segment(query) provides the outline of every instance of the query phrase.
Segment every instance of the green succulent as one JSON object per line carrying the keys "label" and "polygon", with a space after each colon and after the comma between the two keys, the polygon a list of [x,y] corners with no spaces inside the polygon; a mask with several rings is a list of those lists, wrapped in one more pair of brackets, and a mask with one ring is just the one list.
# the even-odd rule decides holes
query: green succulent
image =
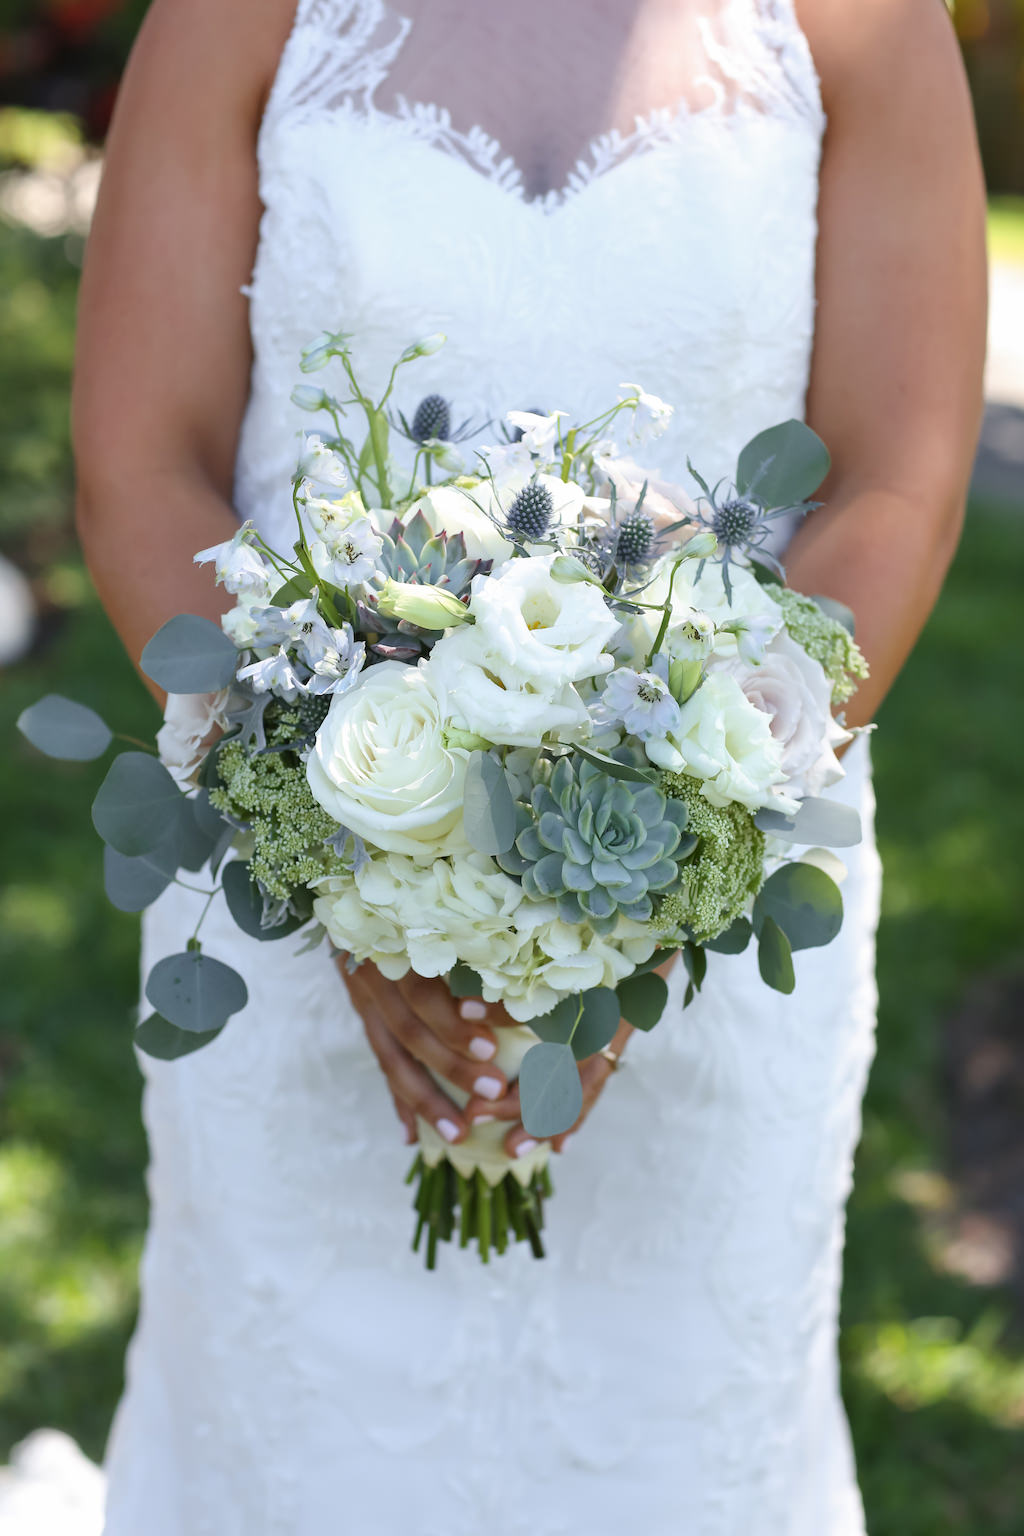
{"label": "green succulent", "polygon": [[[467,591],[474,576],[488,573],[493,562],[468,558],[463,534],[434,533],[422,511],[417,511],[406,523],[396,517],[387,533],[382,535],[382,550],[377,563],[384,575],[396,581],[440,586],[458,598]],[[437,637],[406,622],[386,616],[377,609],[371,599],[358,604],[358,623],[364,632],[379,637],[370,648],[381,655],[409,661],[424,653]]]}
{"label": "green succulent", "polygon": [[560,917],[569,924],[587,922],[598,932],[610,932],[621,914],[637,921],[649,921],[653,912],[652,894],[678,884],[680,861],[688,856],[697,841],[686,834],[687,806],[681,801],[668,799],[653,786],[613,778],[595,764],[566,756],[558,760],[548,782],[534,785],[529,805],[518,804],[519,830],[513,848],[497,859],[505,872],[519,877],[528,895],[540,899],[556,898]]}

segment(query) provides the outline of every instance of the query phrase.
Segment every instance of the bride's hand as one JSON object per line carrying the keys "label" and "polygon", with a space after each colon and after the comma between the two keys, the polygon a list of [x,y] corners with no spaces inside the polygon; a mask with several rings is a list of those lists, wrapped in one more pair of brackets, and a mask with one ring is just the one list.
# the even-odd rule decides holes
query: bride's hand
{"label": "bride's hand", "polygon": [[[524,1156],[538,1145],[522,1125],[518,1084],[513,1084],[503,1098],[492,1102],[473,1096],[465,1106],[464,1113],[471,1124],[490,1119],[508,1120],[516,1122],[505,1137],[504,1147],[510,1157]],[[562,1152],[568,1139],[578,1131],[596,1103],[615,1067],[606,1055],[597,1054],[584,1060],[579,1068],[583,1093],[583,1105],[580,1115],[572,1127],[552,1139],[551,1145],[555,1152]],[[621,1054],[633,1028],[623,1020],[611,1044],[611,1050],[616,1057]],[[500,1010],[504,1022],[513,1022]]]}
{"label": "bride's hand", "polygon": [[457,1003],[443,981],[424,978],[411,972],[397,982],[386,979],[371,962],[365,962],[349,975],[340,961],[338,966],[389,1087],[409,1144],[416,1139],[416,1115],[432,1123],[447,1142],[460,1141],[469,1130],[472,1115],[461,1109],[438,1087],[430,1072],[435,1072],[468,1093],[474,1106],[507,1099],[508,1085],[505,1075],[492,1064],[497,1051],[497,1038],[485,1021],[487,1006],[471,998]]}

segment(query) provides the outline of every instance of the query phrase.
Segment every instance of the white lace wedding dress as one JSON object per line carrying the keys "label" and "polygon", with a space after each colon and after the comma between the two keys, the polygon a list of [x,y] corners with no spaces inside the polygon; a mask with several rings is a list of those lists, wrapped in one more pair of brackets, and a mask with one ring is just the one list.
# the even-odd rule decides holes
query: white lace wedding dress
{"label": "white lace wedding dress", "polygon": [[[251,1001],[213,1046],[175,1065],[144,1061],[152,1220],[143,1266],[143,1306],[109,1450],[107,1536],[751,1536],[861,1536],[863,1519],[837,1381],[836,1338],[844,1207],[874,1033],[873,935],[879,895],[866,741],[856,743],[839,796],[861,807],[868,838],[850,854],[844,932],[829,949],[798,954],[796,994],[784,999],[761,985],[753,956],[711,959],[704,995],[684,1014],[679,982],[659,1030],[631,1042],[627,1063],[556,1167],[545,1263],[517,1251],[484,1269],[473,1254],[445,1250],[433,1275],[410,1250],[408,1159],[385,1085],[326,952],[296,959],[292,943],[256,946],[214,909],[204,945],[247,975]],[[237,507],[277,540],[289,539],[288,483],[301,416],[289,402],[301,347],[322,327],[350,331],[359,366],[374,385],[410,339],[443,329],[448,346],[405,372],[399,402],[409,412],[428,390],[450,398],[457,419],[537,406],[588,416],[631,378],[675,404],[675,421],[654,455],[665,477],[679,480],[688,451],[711,479],[732,471],[738,448],[760,428],[802,412],[813,327],[817,174],[823,117],[814,65],[789,0],[682,0],[690,22],[685,88],[634,126],[593,140],[561,190],[539,197],[496,141],[399,92],[416,28],[378,0],[300,0],[258,142],[265,213],[250,297],[255,366],[238,464]],[[173,888],[145,920],[145,964],[181,947],[195,920],[194,897]]]}

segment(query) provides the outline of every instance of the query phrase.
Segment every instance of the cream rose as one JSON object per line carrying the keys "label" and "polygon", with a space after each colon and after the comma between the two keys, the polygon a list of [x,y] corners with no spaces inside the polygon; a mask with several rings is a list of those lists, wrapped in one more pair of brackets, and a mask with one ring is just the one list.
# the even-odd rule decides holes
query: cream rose
{"label": "cream rose", "polygon": [[747,699],[736,678],[720,670],[711,674],[681,708],[680,723],[666,738],[645,742],[646,756],[661,769],[688,774],[702,781],[702,792],[712,805],[721,806],[736,801],[753,811],[769,803],[781,810],[795,810],[797,804],[776,792],[786,777],[781,765],[782,749],[772,735],[770,718]]}
{"label": "cream rose", "polygon": [[307,764],[307,776],[312,795],[330,816],[375,847],[429,860],[446,851],[454,834],[461,835],[461,811],[467,752],[446,745],[443,733],[445,710],[426,668],[385,661],[367,670],[351,690],[333,696],[329,713],[321,726]]}

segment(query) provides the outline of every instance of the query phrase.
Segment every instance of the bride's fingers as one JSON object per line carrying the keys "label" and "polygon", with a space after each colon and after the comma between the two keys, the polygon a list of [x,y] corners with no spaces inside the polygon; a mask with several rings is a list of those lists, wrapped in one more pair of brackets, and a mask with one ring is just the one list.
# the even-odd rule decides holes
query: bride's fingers
{"label": "bride's fingers", "polygon": [[389,1005],[384,1015],[389,1026],[402,1045],[416,1060],[472,1095],[491,1103],[507,1093],[507,1081],[503,1072],[491,1064],[486,1065],[458,1053],[435,1033],[407,1006],[403,997],[397,996]]}
{"label": "bride's fingers", "polygon": [[446,1141],[455,1142],[465,1135],[468,1123],[457,1107],[438,1087],[429,1074],[401,1045],[388,1025],[372,1006],[362,1015],[368,1041],[387,1080],[397,1107],[404,1106],[405,1114],[399,1107],[399,1115],[405,1125],[414,1129],[416,1114],[431,1123]]}
{"label": "bride's fingers", "polygon": [[478,999],[456,1000],[443,982],[420,977],[411,972],[397,984],[411,1011],[452,1049],[471,1060],[479,1063],[491,1061],[497,1053],[498,1045],[497,1038],[487,1022],[488,1006]]}

